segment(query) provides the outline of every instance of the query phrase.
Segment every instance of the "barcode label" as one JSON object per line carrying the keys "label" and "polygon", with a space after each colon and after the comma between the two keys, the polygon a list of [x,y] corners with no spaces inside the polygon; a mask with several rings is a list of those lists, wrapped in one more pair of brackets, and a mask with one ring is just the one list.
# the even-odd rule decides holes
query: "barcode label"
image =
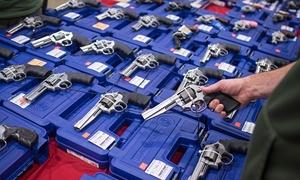
{"label": "barcode label", "polygon": [[10,102],[12,102],[12,103],[17,105],[23,109],[24,109],[30,105],[31,103],[32,102],[25,100],[27,99],[24,99],[25,94],[23,93],[21,93],[11,99]]}
{"label": "barcode label", "polygon": [[37,66],[41,66],[42,67],[48,63],[39,59],[33,58],[35,59],[33,59],[26,64]]}
{"label": "barcode label", "polygon": [[26,36],[22,35],[18,35],[20,36],[17,36],[11,39],[13,41],[19,44],[24,44],[30,41],[30,38]]}
{"label": "barcode label", "polygon": [[222,62],[218,65],[218,69],[231,73],[233,73],[235,71],[236,67],[230,64],[223,62]]}
{"label": "barcode label", "polygon": [[189,57],[191,54],[191,52],[189,50],[182,48],[178,49],[176,49],[172,52],[175,54],[180,55],[185,57]]}
{"label": "barcode label", "polygon": [[214,28],[212,26],[204,25],[206,24],[202,24],[198,26],[198,29],[201,30],[208,32],[209,32]]}
{"label": "barcode label", "polygon": [[130,4],[125,2],[118,2],[116,5],[120,7],[126,8],[130,6]]}
{"label": "barcode label", "polygon": [[281,30],[286,31],[288,31],[293,32],[294,30],[295,29],[289,26],[283,25],[281,26]]}
{"label": "barcode label", "polygon": [[242,131],[245,132],[252,134],[255,128],[255,123],[246,121],[243,126]]}
{"label": "barcode label", "polygon": [[146,170],[145,173],[149,174],[159,179],[163,180],[167,179],[167,178],[173,169],[174,168],[161,161],[157,160],[153,160]]}
{"label": "barcode label", "polygon": [[110,25],[100,22],[98,22],[91,27],[93,27],[97,29],[104,30],[110,27],[108,26]]}
{"label": "barcode label", "polygon": [[177,21],[180,20],[180,16],[179,18],[178,16],[171,14],[170,14],[165,17],[173,21]]}
{"label": "barcode label", "polygon": [[99,73],[106,69],[107,67],[108,66],[104,64],[99,62],[95,62],[93,63],[87,67],[87,68],[95,71]]}
{"label": "barcode label", "polygon": [[136,76],[130,80],[129,83],[141,88],[145,88],[145,86],[151,81],[138,76]]}
{"label": "barcode label", "polygon": [[236,36],[236,39],[240,39],[238,40],[249,42],[251,39],[251,37],[245,35],[239,34]]}
{"label": "barcode label", "polygon": [[103,149],[104,150],[105,150],[109,147],[115,142],[115,138],[101,131],[99,131],[95,133],[92,137],[88,139],[88,141]]}
{"label": "barcode label", "polygon": [[76,19],[80,17],[80,14],[72,12],[70,12],[66,14],[63,16],[71,19]]}
{"label": "barcode label", "polygon": [[133,40],[148,44],[151,40],[151,38],[143,35],[138,35],[134,37]]}
{"label": "barcode label", "polygon": [[54,48],[54,49],[46,53],[48,55],[56,58],[60,58],[66,54],[66,52],[58,48]]}

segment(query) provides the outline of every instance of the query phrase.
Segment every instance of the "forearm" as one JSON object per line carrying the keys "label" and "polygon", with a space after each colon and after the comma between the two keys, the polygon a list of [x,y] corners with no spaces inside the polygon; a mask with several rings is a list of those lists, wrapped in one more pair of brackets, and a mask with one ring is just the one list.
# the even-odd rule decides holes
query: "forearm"
{"label": "forearm", "polygon": [[294,65],[296,63],[292,63],[288,65],[276,70],[268,72],[253,75],[246,77],[245,78],[245,89],[248,94],[253,98],[251,99],[263,98],[267,98],[273,91],[285,76],[288,72]]}

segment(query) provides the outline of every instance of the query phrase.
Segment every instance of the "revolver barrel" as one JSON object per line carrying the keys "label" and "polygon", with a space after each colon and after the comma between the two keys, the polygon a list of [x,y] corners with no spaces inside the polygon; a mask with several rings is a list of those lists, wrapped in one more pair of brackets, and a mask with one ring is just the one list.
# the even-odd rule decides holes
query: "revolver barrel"
{"label": "revolver barrel", "polygon": [[95,120],[98,115],[102,112],[101,108],[99,106],[100,102],[97,102],[97,103],[87,114],[74,125],[75,130],[80,131],[93,121]]}
{"label": "revolver barrel", "polygon": [[43,46],[52,42],[51,39],[51,37],[49,36],[45,36],[45,37],[32,41],[31,43],[34,48],[38,48]]}
{"label": "revolver barrel", "polygon": [[88,44],[90,45],[82,46],[79,48],[85,53],[87,53],[93,51],[93,44]]}
{"label": "revolver barrel", "polygon": [[137,66],[135,61],[130,64],[130,65],[120,72],[120,74],[126,77],[132,76],[131,75],[132,73],[137,70],[138,66]]}
{"label": "revolver barrel", "polygon": [[8,34],[13,34],[25,27],[25,24],[21,22],[21,23],[18,24],[7,31]]}
{"label": "revolver barrel", "polygon": [[29,93],[24,96],[24,97],[26,100],[31,102],[35,100],[36,99],[47,90],[47,88],[43,83],[39,85]]}

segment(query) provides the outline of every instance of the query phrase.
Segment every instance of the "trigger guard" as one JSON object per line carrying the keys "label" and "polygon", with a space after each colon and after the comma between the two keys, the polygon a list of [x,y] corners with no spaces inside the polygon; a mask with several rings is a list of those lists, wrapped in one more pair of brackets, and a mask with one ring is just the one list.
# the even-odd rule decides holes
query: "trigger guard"
{"label": "trigger guard", "polygon": [[118,103],[114,106],[114,110],[117,112],[121,112],[125,110],[127,108],[127,104],[124,103],[124,102],[120,102]]}
{"label": "trigger guard", "polygon": [[192,103],[190,108],[192,112],[198,113],[196,112],[201,112],[205,109],[206,109],[207,106],[205,102],[203,101],[200,101]]}
{"label": "trigger guard", "polygon": [[2,146],[0,146],[0,152],[7,146],[7,142],[5,140],[1,139],[0,138],[0,142],[3,142],[4,145]]}
{"label": "trigger guard", "polygon": [[61,42],[62,46],[71,46],[72,45],[72,41],[70,40],[65,40]]}

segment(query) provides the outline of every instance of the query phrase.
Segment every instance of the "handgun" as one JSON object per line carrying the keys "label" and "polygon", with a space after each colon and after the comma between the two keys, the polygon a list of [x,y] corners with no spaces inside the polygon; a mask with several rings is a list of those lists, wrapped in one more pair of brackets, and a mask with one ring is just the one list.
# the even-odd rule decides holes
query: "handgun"
{"label": "handgun", "polygon": [[12,58],[15,54],[13,51],[7,48],[0,47],[0,57],[5,58],[3,59],[8,60]]}
{"label": "handgun", "polygon": [[288,61],[281,59],[273,58],[271,59],[267,58],[263,58],[256,61],[256,66],[255,73],[259,73],[271,71],[279,68],[288,64]]}
{"label": "handgun", "polygon": [[87,114],[74,125],[75,130],[80,131],[93,121],[94,121],[96,117],[100,115],[103,112],[110,114],[110,113],[115,112],[120,112],[124,111],[127,107],[129,102],[130,103],[142,107],[146,106],[150,100],[151,96],[146,96],[138,93],[126,92],[112,92],[114,93],[110,93],[102,94],[99,100]]}
{"label": "handgun", "polygon": [[224,111],[228,114],[229,114],[235,110],[241,105],[238,101],[227,95],[219,92],[218,93],[206,94],[205,96],[201,89],[201,86],[190,84],[190,85],[182,89],[181,91],[177,92],[173,95],[156,106],[143,112],[142,115],[145,120],[148,120],[153,118],[159,115],[164,113],[177,105],[181,107],[184,110],[190,110],[194,112],[202,111],[202,110],[206,109],[207,105],[208,104],[214,99],[219,99],[220,101],[224,106]]}
{"label": "handgun", "polygon": [[44,24],[45,23],[51,24],[56,26],[60,25],[61,21],[61,20],[55,17],[48,16],[42,15],[38,16],[35,16],[27,17],[24,19],[18,24],[7,30],[6,32],[11,35],[19,31],[24,28],[32,29],[32,31],[34,31],[38,28],[42,27]]}
{"label": "handgun", "polygon": [[108,9],[102,13],[96,16],[96,18],[100,21],[107,18],[114,19],[118,19],[116,20],[128,18],[129,19],[137,19],[139,16],[136,12],[128,8],[127,9],[117,8],[110,8]]}
{"label": "handgun", "polygon": [[1,126],[0,124],[0,141],[3,142],[0,148],[0,151],[4,149],[6,147],[7,143],[7,141],[13,140],[18,141],[18,142],[26,147],[31,148],[38,142],[38,134],[31,130],[26,128],[13,126],[6,125],[2,124]]}
{"label": "handgun", "polygon": [[283,11],[279,11],[275,13],[274,14],[272,18],[273,23],[277,23],[290,20],[292,19],[292,15],[291,15],[287,12]]}
{"label": "handgun", "polygon": [[288,3],[288,8],[287,6],[288,9],[299,10],[300,8],[300,2],[295,0],[290,1]]}
{"label": "handgun", "polygon": [[184,2],[177,1],[179,2],[169,2],[167,7],[163,10],[168,11],[179,11],[188,10],[192,9],[192,5],[191,7],[190,3]]}
{"label": "handgun", "polygon": [[162,0],[136,0],[137,3],[142,4],[150,4],[154,3],[158,4],[162,4],[165,2]]}
{"label": "handgun", "polygon": [[252,3],[254,4],[249,5],[251,4],[247,4],[241,7],[241,12],[245,14],[251,14],[257,12],[257,10],[264,8],[260,5],[256,3]]}
{"label": "handgun", "polygon": [[132,28],[134,31],[138,31],[143,27],[148,28],[152,27],[153,28],[157,28],[161,23],[166,25],[167,26],[171,26],[173,24],[172,20],[169,19],[164,17],[153,15],[143,15],[145,16],[141,16],[136,24],[133,25]]}
{"label": "handgun", "polygon": [[208,24],[219,30],[226,30],[226,27],[222,24],[229,24],[229,20],[213,15],[209,14],[205,14],[200,16],[195,20],[201,23]]}
{"label": "handgun", "polygon": [[276,44],[288,41],[288,39],[291,39],[296,37],[297,36],[293,33],[288,31],[280,30],[282,31],[278,30],[280,31],[274,31],[271,36],[272,36],[271,42],[272,44]]}
{"label": "handgun", "polygon": [[38,98],[41,95],[46,91],[48,90],[52,91],[61,90],[65,90],[71,87],[72,83],[91,84],[93,80],[93,77],[89,75],[82,73],[78,73],[73,72],[69,73],[60,73],[52,74],[30,92],[23,97],[26,101],[31,102]]}
{"label": "handgun", "polygon": [[7,83],[14,81],[20,81],[24,80],[27,76],[30,76],[40,78],[44,78],[48,77],[51,73],[51,71],[46,68],[41,66],[37,66],[26,64],[22,65],[12,65],[0,70],[0,82],[3,81]]}
{"label": "handgun", "polygon": [[215,143],[211,144],[207,144],[203,149],[198,152],[202,155],[200,155],[198,162],[192,174],[188,179],[189,180],[193,180],[204,179],[206,174],[209,169],[209,168],[218,169],[223,165],[228,165],[232,163],[234,157],[232,153],[237,153],[246,154],[248,149],[249,143],[249,142],[242,140],[238,140],[234,139],[232,140],[221,140]]}
{"label": "handgun", "polygon": [[116,51],[118,51],[126,55],[127,56],[131,55],[134,51],[135,50],[131,48],[125,44],[118,41],[109,40],[103,39],[99,40],[97,40],[92,43],[85,46],[80,47],[81,50],[85,53],[95,52],[95,53],[99,54],[110,55],[114,53]]}
{"label": "handgun", "polygon": [[82,8],[88,5],[89,6],[93,7],[97,7],[101,4],[95,0],[68,0],[67,2],[60,5],[55,8],[56,11],[61,11],[69,8],[71,9]]}
{"label": "handgun", "polygon": [[185,25],[184,25],[180,27],[177,31],[172,34],[174,43],[175,43],[175,49],[180,49],[181,47],[181,45],[182,41],[183,41],[190,38],[194,32],[195,33],[198,29],[195,27],[189,27]]}
{"label": "handgun", "polygon": [[235,22],[234,23],[233,30],[236,31],[243,31],[255,28],[259,25],[258,24],[256,21],[244,20],[239,20]]}
{"label": "handgun", "polygon": [[85,37],[77,35],[75,35],[71,32],[63,31],[59,31],[57,32],[52,34],[38,39],[30,42],[34,48],[41,48],[51,44],[52,43],[67,47],[67,46],[71,46],[73,43],[73,41],[77,42],[80,45],[85,45],[89,43],[89,40]]}
{"label": "handgun", "polygon": [[232,44],[222,43],[217,43],[213,44],[209,44],[206,51],[204,55],[200,61],[200,63],[205,63],[210,60],[211,57],[215,57],[214,58],[222,56],[226,56],[228,53],[228,51],[231,51],[235,53],[239,53],[240,51],[240,46]]}
{"label": "handgun", "polygon": [[176,60],[176,58],[171,56],[166,55],[157,53],[149,53],[145,54],[142,54],[137,57],[130,65],[120,72],[123,76],[128,77],[135,71],[139,68],[144,69],[150,68],[153,69],[159,66],[159,63],[163,63],[171,65],[175,64]]}

